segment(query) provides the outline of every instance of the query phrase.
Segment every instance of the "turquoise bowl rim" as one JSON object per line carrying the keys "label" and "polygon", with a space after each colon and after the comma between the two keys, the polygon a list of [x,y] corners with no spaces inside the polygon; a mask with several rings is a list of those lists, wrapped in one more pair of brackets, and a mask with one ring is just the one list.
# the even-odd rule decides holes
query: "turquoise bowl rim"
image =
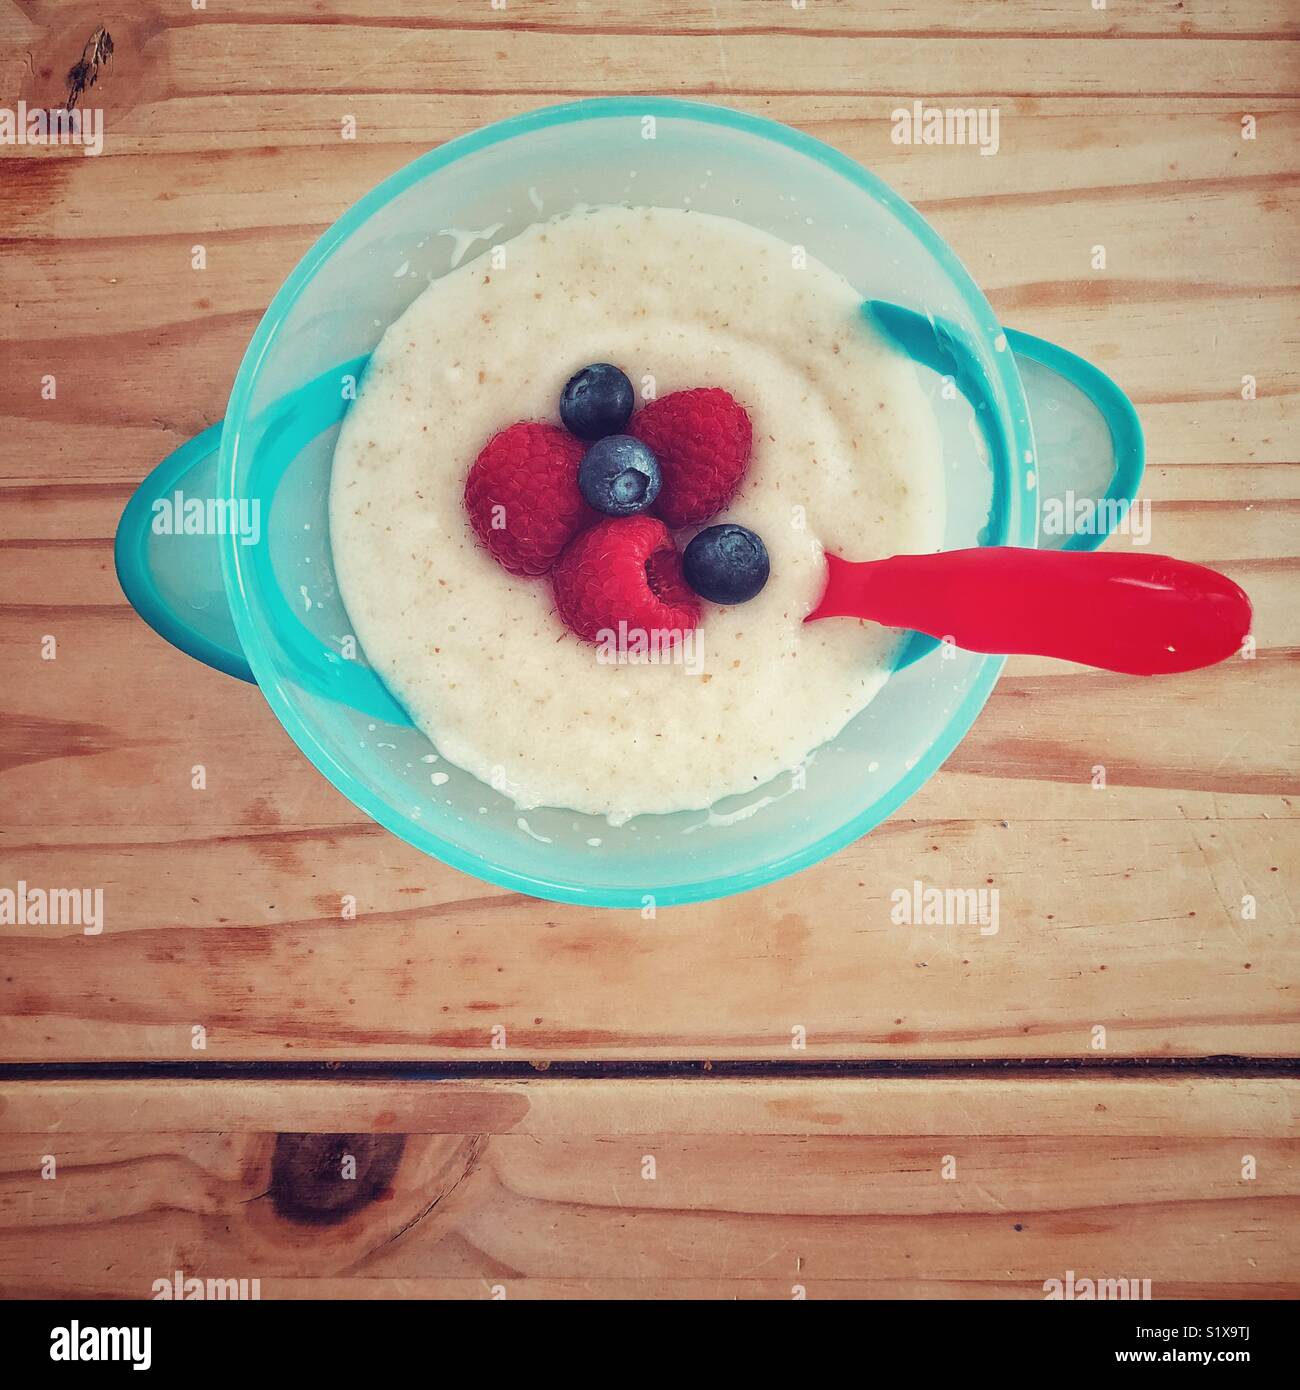
{"label": "turquoise bowl rim", "polygon": [[[748,871],[651,889],[541,879],[461,848],[414,822],[364,787],[336,760],[297,711],[273,667],[251,615],[243,557],[234,537],[228,537],[222,553],[223,575],[237,635],[261,691],[289,735],[318,770],[359,809],[401,839],[456,869],[503,887],[549,900],[592,906],[643,909],[648,895],[657,908],[713,900],[774,882],[818,862],[869,832],[912,796],[946,760],[981,711],[1005,663],[1005,657],[983,656],[968,691],[925,753],[901,780],[852,819],[807,847]],[[795,151],[819,163],[867,192],[904,224],[941,266],[990,345],[1004,332],[998,318],[956,254],[914,208],[869,171],[823,141],[777,122],[707,103],[664,97],[596,98],[546,107],[488,125],[427,152],[390,176],[351,206],[312,246],[278,290],[251,339],[236,376],[222,434],[218,472],[219,491],[235,498],[235,463],[258,372],[285,319],[320,267],[373,213],[425,177],[483,149],[539,130],[594,119],[653,116],[732,128]],[[1034,449],[1028,406],[1012,350],[993,351],[994,370],[1010,407],[1007,467],[1018,486],[1009,487],[1009,532],[1002,543],[1033,546],[1037,537],[1037,510],[1029,505],[1024,475]]]}

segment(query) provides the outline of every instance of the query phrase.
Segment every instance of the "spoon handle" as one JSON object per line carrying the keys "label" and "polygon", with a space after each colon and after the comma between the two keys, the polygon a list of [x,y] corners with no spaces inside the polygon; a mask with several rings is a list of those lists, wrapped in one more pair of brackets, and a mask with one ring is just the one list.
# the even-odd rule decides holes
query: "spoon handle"
{"label": "spoon handle", "polygon": [[1072,552],[1003,547],[985,547],[854,563],[827,554],[827,589],[807,621],[843,615],[919,631],[972,651],[1003,654],[1024,653],[1064,659],[1106,670],[1141,675],[1177,673],[1212,665],[1236,653],[1250,630],[1252,613],[1248,597],[1236,583],[1216,571],[1171,557],[1130,551]]}

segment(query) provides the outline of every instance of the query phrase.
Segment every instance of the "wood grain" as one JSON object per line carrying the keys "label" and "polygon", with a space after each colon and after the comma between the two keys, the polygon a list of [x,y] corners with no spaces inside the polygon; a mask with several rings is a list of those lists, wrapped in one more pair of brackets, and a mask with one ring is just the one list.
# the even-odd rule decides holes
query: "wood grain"
{"label": "wood grain", "polygon": [[[1296,401],[1300,88],[1300,22],[1288,5],[1201,0],[1098,10],[1067,0],[981,6],[723,1],[596,6],[563,0],[511,0],[507,9],[413,0],[227,3],[204,12],[151,0],[120,14],[43,0],[0,4],[0,88],[31,102],[58,102],[67,69],[99,22],[115,34],[114,65],[92,92],[109,129],[103,157],[13,148],[0,164],[0,734],[0,880],[102,885],[108,908],[103,936],[8,928],[0,984],[0,1057],[12,1060],[298,1057],[483,1058],[499,1024],[511,1058],[1090,1057],[1101,1025],[1107,1055],[1299,1054],[1295,671],[1300,644]],[[363,819],[300,758],[257,694],[165,647],[128,609],[112,576],[111,540],[122,504],[156,459],[222,414],[233,371],[266,302],[317,234],[366,189],[421,151],[481,123],[571,95],[652,89],[702,95],[800,125],[881,173],[949,239],[1009,323],[1066,343],[1110,371],[1138,404],[1148,435],[1154,546],[1227,569],[1255,598],[1259,658],[1151,685],[1019,659],[945,769],[887,825],[813,871],[732,902],[661,913],[656,921],[534,902],[478,883],[417,854]],[[1000,105],[1000,153],[891,144],[889,111],[911,97]],[[890,925],[889,892],[914,880],[1000,889],[999,935]],[[358,897],[358,920],[338,920],[340,894]],[[358,140],[338,140],[341,114],[357,115]],[[189,789],[195,761],[210,769],[206,792]],[[206,272],[189,268],[195,240],[209,248]],[[1088,264],[1096,242],[1109,249],[1104,275]],[[57,661],[39,659],[44,635],[58,637]],[[40,399],[45,372],[59,379],[57,400]],[[1240,138],[1245,112],[1258,117],[1257,139]]]}
{"label": "wood grain", "polygon": [[[262,1298],[321,1297],[809,1297],[1043,1297],[1045,1279],[1076,1277],[1151,1279],[1154,1297],[1295,1298],[1300,1205],[1294,1116],[1300,1092],[1291,1080],[1018,1080],[521,1082],[517,1083],[104,1082],[0,1085],[0,1292],[6,1297],[149,1296],[156,1278],[259,1278]],[[357,1158],[356,1180],[341,1179],[344,1154]],[[57,1176],[36,1176],[50,1154]]]}

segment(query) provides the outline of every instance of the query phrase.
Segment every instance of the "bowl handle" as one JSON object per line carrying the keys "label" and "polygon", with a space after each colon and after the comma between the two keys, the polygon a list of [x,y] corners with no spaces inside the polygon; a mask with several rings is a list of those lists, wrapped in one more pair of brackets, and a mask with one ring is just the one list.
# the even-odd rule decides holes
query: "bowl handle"
{"label": "bowl handle", "polygon": [[180,446],[152,470],[129,499],[118,525],[113,551],[119,584],[134,609],[157,633],[185,653],[217,669],[248,682],[255,681],[236,634],[225,591],[220,556],[222,532],[211,524],[224,516],[239,524],[239,512],[219,507],[216,476],[222,424],[215,424]]}
{"label": "bowl handle", "polygon": [[[1143,475],[1144,447],[1141,427],[1131,402],[1109,377],[1089,362],[1048,341],[1011,329],[1004,329],[1005,345],[1014,354],[1029,405],[1035,453],[1021,462],[1032,466],[1039,507],[1039,548],[1079,550],[1096,549],[1111,532],[1126,521]],[[879,300],[864,303],[866,316],[902,351],[930,370],[950,378],[974,408],[986,442],[995,458],[1004,458],[1010,445],[993,404],[991,380],[966,332],[949,321]],[[993,514],[1000,513],[997,474],[995,480]]]}
{"label": "bowl handle", "polygon": [[279,399],[259,417],[260,443],[245,493],[237,499],[224,498],[218,486],[218,459],[224,422],[210,427],[167,457],[148,476],[128,502],[118,526],[115,544],[116,569],[124,594],[143,619],[171,644],[206,664],[247,681],[255,681],[236,632],[223,575],[222,552],[231,545],[249,547],[249,565],[258,580],[284,661],[302,688],[394,726],[410,726],[410,718],[374,671],[360,661],[345,659],[292,612],[276,581],[266,530],[277,493],[288,469],[307,443],[338,423],[348,406],[340,382],[355,386],[365,370],[367,355],[340,364]]}
{"label": "bowl handle", "polygon": [[1132,508],[1144,471],[1144,439],[1134,405],[1113,381],[1093,364],[1053,343],[1013,329],[1005,329],[1008,346],[1015,356],[1029,404],[1035,447],[1035,483],[1039,501],[1039,549],[1094,550],[1118,527],[1132,527],[1130,517],[1145,520]]}

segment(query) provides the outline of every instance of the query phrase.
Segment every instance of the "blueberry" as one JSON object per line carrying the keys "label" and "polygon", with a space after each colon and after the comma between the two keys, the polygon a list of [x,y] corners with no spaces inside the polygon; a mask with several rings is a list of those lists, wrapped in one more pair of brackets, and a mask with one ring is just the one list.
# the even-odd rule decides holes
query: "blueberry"
{"label": "blueberry", "polygon": [[768,580],[770,569],[769,557],[762,539],[747,528],[732,523],[712,526],[698,533],[687,546],[683,555],[683,570],[687,583],[701,597],[717,603],[730,605],[745,602],[760,592]]}
{"label": "blueberry", "polygon": [[596,440],[623,430],[632,413],[634,405],[634,392],[629,378],[617,367],[607,363],[597,363],[585,367],[568,381],[561,395],[560,414],[563,423],[570,433],[583,440]]}
{"label": "blueberry", "polygon": [[584,456],[579,469],[578,484],[584,498],[593,508],[610,516],[626,516],[645,511],[658,496],[662,481],[659,463],[651,450],[638,439],[625,435],[610,435],[594,443]]}

